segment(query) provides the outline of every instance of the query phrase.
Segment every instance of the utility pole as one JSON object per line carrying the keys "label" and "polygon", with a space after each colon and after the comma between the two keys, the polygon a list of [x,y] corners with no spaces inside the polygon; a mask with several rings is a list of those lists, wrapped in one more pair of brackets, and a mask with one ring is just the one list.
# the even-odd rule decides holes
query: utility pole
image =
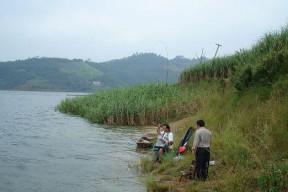
{"label": "utility pole", "polygon": [[216,43],[217,47],[217,49],[214,56],[213,60],[215,60],[219,47],[223,45],[219,44]]}

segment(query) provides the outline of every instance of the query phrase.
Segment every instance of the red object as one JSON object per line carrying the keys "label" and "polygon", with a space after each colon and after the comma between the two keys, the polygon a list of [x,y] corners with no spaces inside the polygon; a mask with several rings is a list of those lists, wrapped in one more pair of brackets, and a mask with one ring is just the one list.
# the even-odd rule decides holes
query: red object
{"label": "red object", "polygon": [[186,155],[186,147],[184,145],[183,147],[179,147],[178,152],[182,154],[182,155]]}

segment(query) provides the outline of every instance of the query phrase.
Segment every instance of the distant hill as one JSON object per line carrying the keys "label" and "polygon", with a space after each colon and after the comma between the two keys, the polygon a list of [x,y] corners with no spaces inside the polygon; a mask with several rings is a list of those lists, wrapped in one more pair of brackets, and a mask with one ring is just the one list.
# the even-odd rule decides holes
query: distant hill
{"label": "distant hill", "polygon": [[137,84],[142,83],[156,82],[160,81],[162,82],[166,82],[167,70],[168,65],[168,75],[167,79],[168,83],[172,83],[177,82],[179,73],[186,67],[190,66],[199,62],[195,59],[187,59],[182,56],[178,56],[171,60],[168,60],[164,57],[157,55],[153,53],[137,53],[126,58],[100,63],[92,63],[91,65],[103,72],[108,76],[113,79],[117,82],[118,86],[125,85]]}
{"label": "distant hill", "polygon": [[[161,81],[162,82],[166,82],[166,76],[168,82],[171,83],[177,82],[179,73],[186,67],[193,65],[199,61],[195,59],[187,59],[182,56],[178,56],[173,59],[169,60],[153,53],[138,53],[129,57],[121,59],[113,60],[106,62],[97,63],[89,61],[84,61],[80,59],[76,59],[72,60],[59,58],[33,58],[25,60],[20,60],[5,62],[0,62],[0,90],[32,90],[67,91],[93,91],[100,89],[112,87],[127,86],[135,84]],[[168,70],[168,77],[167,74],[167,68]]]}
{"label": "distant hill", "polygon": [[65,91],[86,91],[91,89],[91,85],[93,80],[103,75],[103,73],[95,68],[92,67],[88,64],[81,60],[72,60],[56,58],[34,58],[30,59],[24,60],[19,60],[11,62],[0,62],[0,89],[9,90],[42,90]]}

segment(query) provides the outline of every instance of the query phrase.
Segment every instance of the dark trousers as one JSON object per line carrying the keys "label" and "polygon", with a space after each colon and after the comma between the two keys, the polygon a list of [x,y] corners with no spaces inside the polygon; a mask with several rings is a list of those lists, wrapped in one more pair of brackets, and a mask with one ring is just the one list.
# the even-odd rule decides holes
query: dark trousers
{"label": "dark trousers", "polygon": [[198,179],[205,181],[208,175],[208,169],[210,158],[210,149],[208,148],[204,148],[198,147],[196,153],[196,165],[195,169],[196,173]]}

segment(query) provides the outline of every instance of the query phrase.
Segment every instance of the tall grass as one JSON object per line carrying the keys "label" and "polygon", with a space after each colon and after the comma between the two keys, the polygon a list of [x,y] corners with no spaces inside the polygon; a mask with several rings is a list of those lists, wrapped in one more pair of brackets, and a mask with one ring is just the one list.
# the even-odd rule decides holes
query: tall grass
{"label": "tall grass", "polygon": [[133,125],[142,125],[155,124],[170,119],[177,119],[196,111],[198,107],[197,99],[193,90],[193,86],[183,86],[169,85],[158,83],[154,83],[149,85],[138,85],[127,88],[112,89],[86,96],[67,99],[60,103],[57,108],[64,113],[69,113],[83,117],[93,122],[110,124]]}
{"label": "tall grass", "polygon": [[215,78],[217,79],[233,77],[233,83],[236,89],[242,91],[251,85],[260,82],[271,83],[280,74],[278,72],[287,73],[288,69],[287,59],[288,57],[288,26],[282,28],[280,32],[276,32],[268,33],[253,46],[251,50],[246,50],[242,49],[234,54],[229,56],[226,56],[202,63],[199,64],[186,69],[182,72],[179,79],[179,83],[184,84],[191,82],[198,82],[207,79]]}
{"label": "tall grass", "polygon": [[[267,96],[263,99],[262,87],[251,87],[245,91],[245,94],[239,95],[233,87],[229,87],[224,93],[219,91],[220,87],[219,81],[211,81],[209,84],[209,90],[208,94],[202,95],[199,100],[201,107],[195,115],[182,121],[171,123],[172,130],[175,136],[175,145],[179,144],[179,138],[183,138],[188,126],[193,126],[198,119],[204,119],[208,128],[213,132],[213,140],[211,148],[211,158],[216,161],[216,165],[209,168],[209,178],[207,182],[191,182],[187,179],[179,184],[180,170],[188,170],[191,162],[194,157],[189,151],[187,158],[181,161],[173,161],[165,159],[160,166],[148,160],[144,160],[146,175],[152,173],[157,175],[154,185],[150,179],[149,186],[156,188],[167,187],[167,183],[171,183],[169,187],[166,191],[219,191],[283,191],[287,190],[288,180],[286,179],[288,167],[288,79],[276,82]],[[201,93],[202,89],[208,88],[208,84],[201,83],[201,90],[197,91],[200,87],[195,88],[195,93]],[[165,180],[167,174],[171,177]],[[193,138],[192,137],[189,146],[191,146]],[[159,183],[159,177],[162,182]]]}

